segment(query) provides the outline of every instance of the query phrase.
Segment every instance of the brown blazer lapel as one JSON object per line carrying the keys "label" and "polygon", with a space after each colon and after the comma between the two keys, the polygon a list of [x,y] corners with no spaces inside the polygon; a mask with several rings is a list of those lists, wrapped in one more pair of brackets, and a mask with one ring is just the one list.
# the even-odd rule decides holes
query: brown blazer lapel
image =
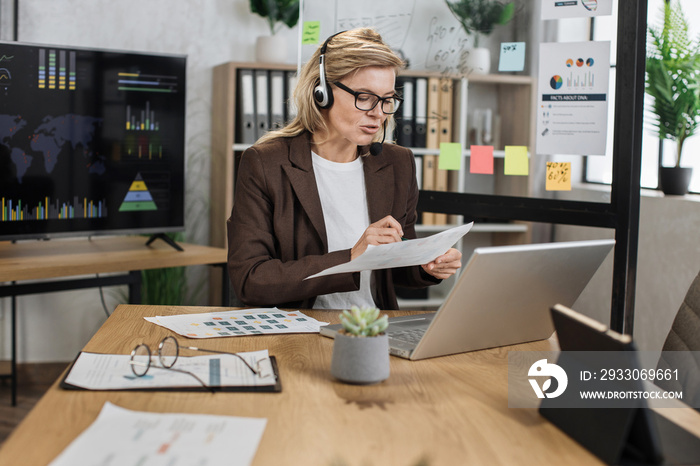
{"label": "brown blazer lapel", "polygon": [[289,158],[291,165],[284,165],[283,168],[300,203],[318,234],[323,244],[324,251],[328,251],[327,235],[320,198],[313,170],[309,139],[309,135],[303,135],[291,139]]}
{"label": "brown blazer lapel", "polygon": [[364,160],[364,168],[368,208],[370,219],[370,223],[374,223],[387,215],[391,214],[394,200],[394,183],[395,183],[393,166],[389,165],[381,154],[377,156],[367,156]]}

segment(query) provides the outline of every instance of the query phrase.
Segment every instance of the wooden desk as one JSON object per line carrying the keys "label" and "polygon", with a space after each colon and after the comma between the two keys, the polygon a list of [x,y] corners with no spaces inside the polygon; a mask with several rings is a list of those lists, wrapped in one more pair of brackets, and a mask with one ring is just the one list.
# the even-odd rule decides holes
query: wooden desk
{"label": "wooden desk", "polygon": [[[0,242],[0,283],[9,282],[0,286],[0,297],[12,296],[12,322],[11,326],[12,356],[10,377],[12,381],[12,405],[16,405],[16,296],[31,294],[106,286],[129,285],[129,303],[140,303],[141,270],[198,265],[215,265],[223,268],[222,304],[228,305],[228,276],[225,269],[227,258],[227,249],[190,244],[178,243],[184,251],[178,251],[159,239],[146,247],[147,238],[140,236],[117,236],[96,238],[58,239],[44,241]],[[17,282],[110,273],[127,272],[116,276],[22,283]]]}
{"label": "wooden desk", "polygon": [[163,241],[155,241],[150,246],[145,245],[147,238],[138,236],[109,237],[70,239],[56,239],[48,241],[24,241],[16,243],[0,242],[0,282],[5,282],[66,277],[80,275],[196,265],[222,264],[227,262],[227,253],[225,248],[217,248],[191,244],[179,243],[185,251],[177,251]]}
{"label": "wooden desk", "polygon": [[[597,459],[531,409],[508,409],[507,404],[507,352],[513,349],[551,350],[556,344],[551,341],[456,355],[415,362],[391,357],[391,378],[375,386],[353,386],[336,382],[329,373],[333,340],[314,334],[299,334],[208,339],[198,342],[201,347],[230,351],[258,350],[267,348],[277,357],[283,389],[281,393],[88,392],[62,390],[55,383],[0,449],[0,464],[47,464],[93,422],[106,400],[128,409],[159,412],[205,413],[268,418],[268,423],[254,461],[254,465],[395,465],[415,465],[421,463],[433,465],[481,464],[497,465],[536,464],[599,464]],[[176,314],[187,312],[211,312],[217,308],[121,305],[87,344],[84,351],[127,354],[141,341],[154,346],[171,331],[144,321],[143,316]],[[334,324],[338,321],[336,312],[309,310],[308,315]],[[389,315],[409,314],[396,311]]]}
{"label": "wooden desk", "polygon": [[[511,409],[507,407],[507,355],[510,350],[556,350],[556,342],[552,340],[419,361],[391,358],[391,377],[375,386],[353,386],[336,382],[329,373],[333,341],[315,334],[299,334],[208,339],[199,341],[201,347],[230,351],[268,350],[277,357],[283,389],[282,393],[113,392],[64,391],[55,383],[0,449],[0,464],[45,465],[58,455],[70,442],[93,422],[106,401],[128,409],[157,412],[203,413],[267,418],[268,422],[254,461],[255,465],[504,465],[556,465],[601,464],[597,459],[543,418],[533,409]],[[87,344],[84,351],[128,354],[139,342],[155,345],[171,331],[144,321],[143,316],[178,314],[185,312],[210,312],[223,309],[203,307],[144,306],[121,305]],[[673,409],[674,413],[685,427],[700,435],[699,414],[690,409]],[[306,311],[315,318],[333,323],[338,321],[336,311]],[[395,311],[389,315],[404,315],[410,313]]]}

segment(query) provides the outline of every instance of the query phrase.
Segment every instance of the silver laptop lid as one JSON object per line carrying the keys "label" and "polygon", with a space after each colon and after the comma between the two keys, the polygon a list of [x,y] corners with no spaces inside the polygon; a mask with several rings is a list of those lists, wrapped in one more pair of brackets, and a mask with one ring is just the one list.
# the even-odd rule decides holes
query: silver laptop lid
{"label": "silver laptop lid", "polygon": [[556,303],[571,307],[615,244],[613,239],[589,241],[562,242],[509,246],[477,248],[463,269],[457,282],[437,313],[432,323],[411,355],[410,359],[420,359],[520,343],[548,338],[553,332],[549,309]]}

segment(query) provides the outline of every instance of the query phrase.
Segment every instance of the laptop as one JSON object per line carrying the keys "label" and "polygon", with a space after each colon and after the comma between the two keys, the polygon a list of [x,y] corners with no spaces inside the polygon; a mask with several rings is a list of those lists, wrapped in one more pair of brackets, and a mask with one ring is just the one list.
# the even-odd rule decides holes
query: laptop
{"label": "laptop", "polygon": [[[476,248],[466,264],[451,291],[437,312],[390,318],[388,330],[390,353],[396,356],[416,360],[521,343],[549,338],[554,331],[548,309],[556,303],[572,306],[615,244],[613,240],[595,240]],[[332,338],[342,326],[339,324],[321,327],[320,334]]]}
{"label": "laptop", "polygon": [[[544,398],[539,409],[540,414],[608,464],[636,465],[641,464],[700,464],[700,439],[662,415],[648,407],[645,399],[641,396],[636,407],[597,408],[560,407],[558,399]],[[550,311],[562,352],[557,362],[569,372],[583,368],[587,362],[579,360],[584,352],[598,351],[615,352],[629,352],[629,357],[622,359],[631,371],[640,370],[635,342],[627,335],[622,335],[609,329],[604,325],[585,316],[563,305],[557,304]],[[623,389],[643,390],[642,382],[632,380],[624,382]],[[606,383],[607,390],[614,382]]]}

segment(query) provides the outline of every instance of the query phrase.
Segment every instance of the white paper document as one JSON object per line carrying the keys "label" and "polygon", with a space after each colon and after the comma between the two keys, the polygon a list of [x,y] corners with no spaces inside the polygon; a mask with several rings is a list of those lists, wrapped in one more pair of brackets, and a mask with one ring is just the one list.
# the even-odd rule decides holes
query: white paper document
{"label": "white paper document", "polygon": [[610,41],[594,42],[581,42],[545,43],[540,44],[540,57],[538,87],[537,154],[605,155],[607,146],[610,62]]}
{"label": "white paper document", "polygon": [[151,466],[180,465],[234,466],[251,464],[263,434],[267,420],[263,418],[247,418],[217,415],[141,412],[124,409],[106,401],[96,420],[84,431],[52,462],[50,466],[101,465],[117,465],[126,466],[147,465]]}
{"label": "white paper document", "polygon": [[[252,367],[260,371],[261,376],[255,375],[236,355],[220,354],[187,357],[180,355],[173,366],[174,370],[165,369],[161,367],[157,356],[152,356],[152,362],[146,374],[140,377],[136,376],[131,369],[130,355],[89,353],[83,352],[79,355],[65,380],[67,384],[90,390],[133,390],[202,387],[195,377],[180,371],[186,371],[195,375],[209,387],[221,387],[266,386],[275,385],[276,381],[267,349],[253,352],[238,353]],[[181,348],[181,352],[188,351]]]}
{"label": "white paper document", "polygon": [[335,266],[308,277],[306,279],[314,278],[332,274],[384,269],[426,264],[443,254],[473,227],[473,221],[471,223],[455,227],[430,236],[404,241],[375,246],[370,245],[364,253],[352,261]]}
{"label": "white paper document", "polygon": [[612,11],[612,0],[542,0],[541,4],[542,20],[580,17],[587,17],[611,15]]}
{"label": "white paper document", "polygon": [[258,308],[254,309],[234,310],[209,313],[184,314],[169,316],[144,317],[145,320],[169,329],[183,336],[190,338],[206,338],[249,335],[266,334],[300,333],[319,333],[321,325],[327,325],[327,322],[320,322],[298,311],[283,311],[276,308]]}

